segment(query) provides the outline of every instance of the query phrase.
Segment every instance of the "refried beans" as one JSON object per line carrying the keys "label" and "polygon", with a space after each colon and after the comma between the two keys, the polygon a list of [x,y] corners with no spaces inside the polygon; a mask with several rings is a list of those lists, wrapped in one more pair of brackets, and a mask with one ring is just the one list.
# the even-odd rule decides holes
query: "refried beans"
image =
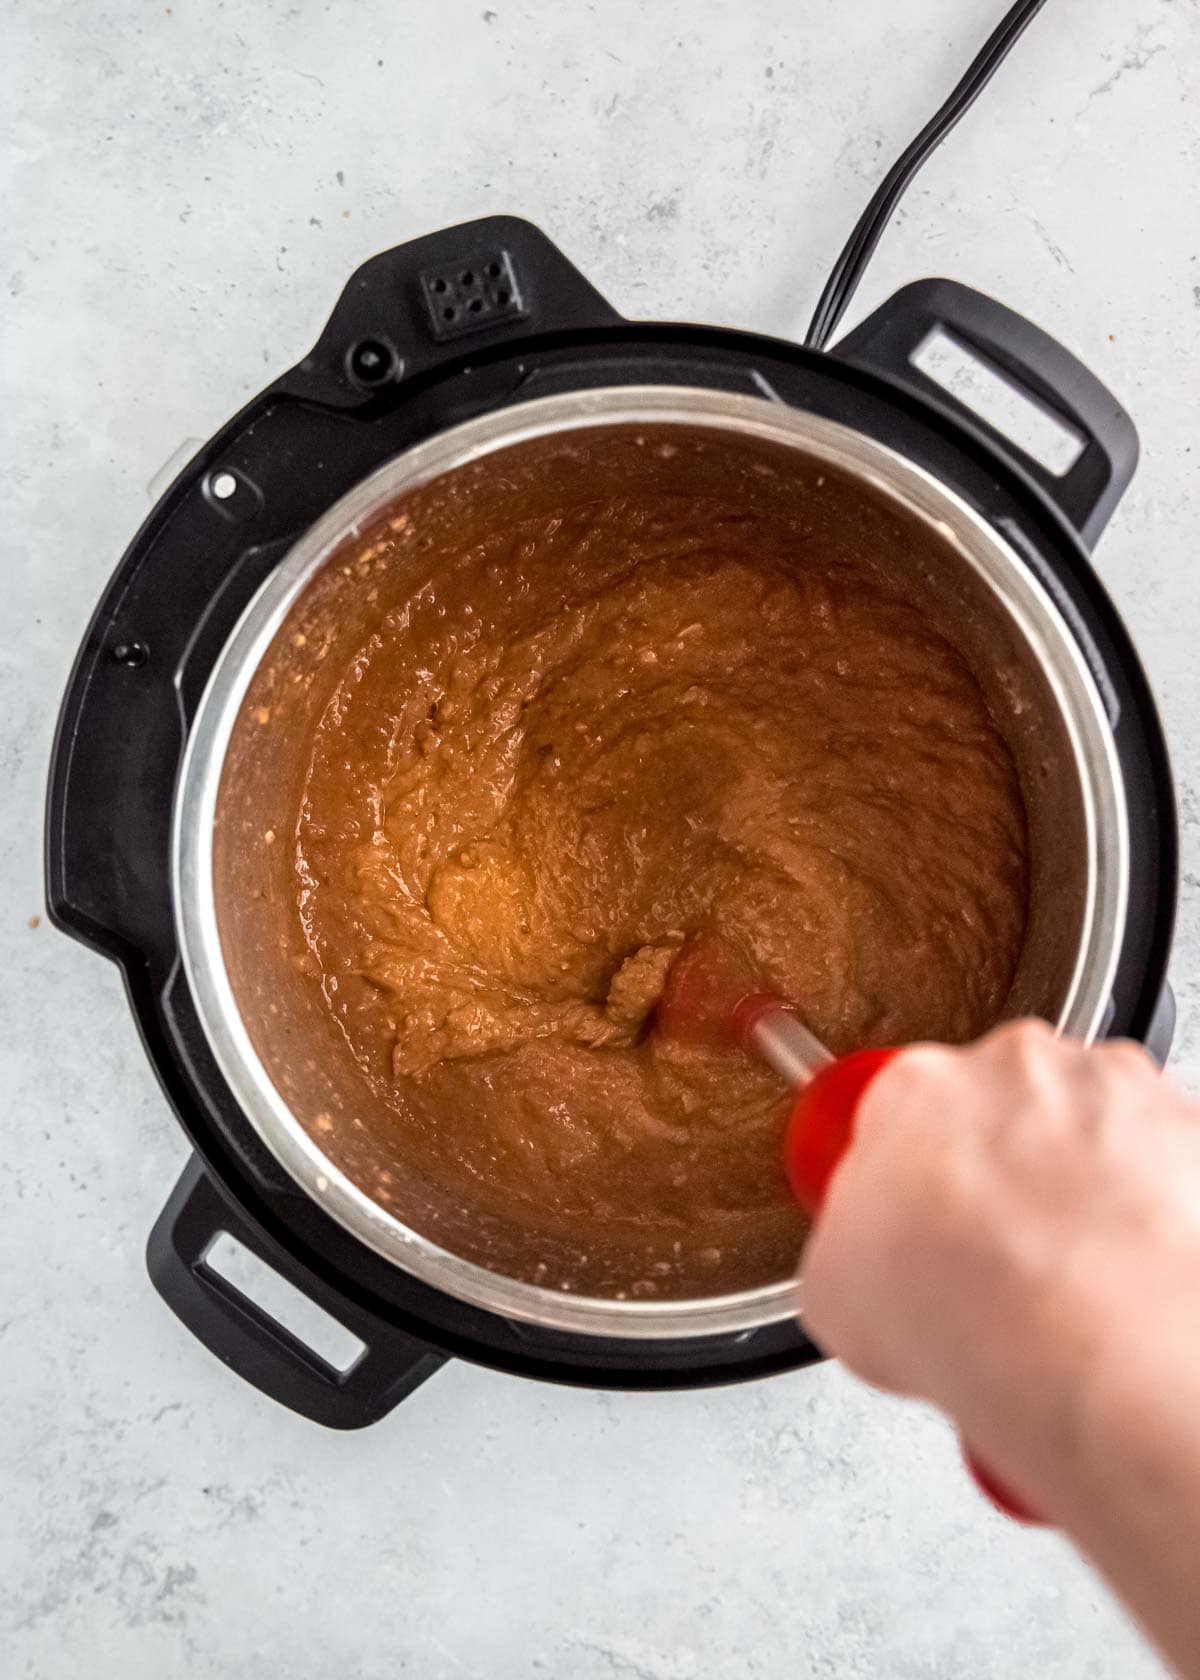
{"label": "refried beans", "polygon": [[528,1281],[633,1299],[755,1286],[790,1272],[804,1233],[781,1176],[780,1139],[789,1101],[777,1077],[745,1056],[667,1042],[653,1031],[653,1010],[683,940],[707,931],[733,943],[834,1051],[927,1038],[965,1042],[998,1018],[1021,950],[1027,903],[1027,823],[1014,761],[964,658],[889,577],[885,558],[838,544],[837,535],[730,499],[613,483],[602,496],[510,518],[430,550],[419,519],[398,505],[343,554],[346,583],[380,603],[348,650],[343,636],[328,703],[308,728],[306,777],[286,845],[299,958],[368,1082],[388,1105],[390,1158],[521,1226],[569,1233],[579,1264],[548,1260],[536,1239],[503,1265]]}

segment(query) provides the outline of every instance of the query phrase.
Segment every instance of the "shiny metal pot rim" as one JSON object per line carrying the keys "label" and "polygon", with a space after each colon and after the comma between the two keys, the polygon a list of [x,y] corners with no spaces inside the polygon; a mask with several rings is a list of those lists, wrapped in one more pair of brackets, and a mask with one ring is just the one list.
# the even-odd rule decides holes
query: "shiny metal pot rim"
{"label": "shiny metal pot rim", "polygon": [[788,1281],[736,1294],[667,1302],[575,1296],[515,1280],[463,1259],[402,1224],[336,1168],[287,1106],[262,1065],[239,1014],[222,956],[213,884],[213,834],[219,784],[233,724],[252,677],[294,602],[329,556],[399,496],[474,460],[539,437],[597,427],[668,424],[707,428],[790,447],[853,476],[927,527],[934,542],[954,549],[997,596],[1037,660],[1067,728],[1082,788],[1086,834],[1087,903],[1074,973],[1056,1027],[1085,1041],[1097,1035],[1108,1005],[1126,914],[1129,845],[1122,779],[1102,700],[1076,642],[1047,592],[996,530],[939,480],[894,451],[853,429],[767,399],[706,389],[648,385],[570,392],[507,407],[442,432],[385,463],[339,500],[303,535],[251,600],[213,668],[187,743],[175,800],[172,849],[173,897],[182,963],[204,1031],[229,1089],[262,1142],[294,1181],[356,1239],[426,1285],[504,1317],[549,1329],[606,1338],[670,1340],[744,1334],[795,1314],[796,1292]]}

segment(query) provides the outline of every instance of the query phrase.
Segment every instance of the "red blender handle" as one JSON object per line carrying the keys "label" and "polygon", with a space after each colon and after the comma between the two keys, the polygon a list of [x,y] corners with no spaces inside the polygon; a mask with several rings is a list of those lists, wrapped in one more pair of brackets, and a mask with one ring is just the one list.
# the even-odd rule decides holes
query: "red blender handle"
{"label": "red blender handle", "polygon": [[860,1050],[830,1061],[816,1069],[808,1083],[798,1088],[785,1136],[785,1165],[791,1189],[806,1212],[815,1217],[824,1201],[830,1179],[850,1145],[858,1106],[874,1078],[900,1053],[894,1048]]}
{"label": "red blender handle", "polygon": [[[897,1049],[865,1049],[828,1062],[816,1069],[809,1082],[798,1089],[785,1137],[785,1164],[789,1183],[801,1206],[814,1217],[823,1203],[828,1184],[851,1142],[858,1105],[876,1076],[900,1053]],[[1045,1520],[1033,1511],[980,1462],[964,1442],[963,1451],[966,1465],[976,1484],[996,1508],[1014,1520],[1029,1525],[1044,1525]]]}

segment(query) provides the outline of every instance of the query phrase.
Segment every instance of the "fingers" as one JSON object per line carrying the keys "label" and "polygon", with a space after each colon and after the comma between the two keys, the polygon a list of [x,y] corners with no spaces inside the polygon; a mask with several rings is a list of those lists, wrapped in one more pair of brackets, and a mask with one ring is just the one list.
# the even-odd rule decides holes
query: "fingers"
{"label": "fingers", "polygon": [[1149,1114],[1164,1111],[1164,1088],[1145,1052],[1126,1042],[1090,1048],[1058,1037],[1044,1022],[1008,1022],[966,1048],[917,1045],[894,1059],[870,1086],[856,1117],[854,1140],[830,1184],[826,1201],[805,1252],[802,1279],[804,1310],[816,1339],[876,1384],[937,1398],[963,1361],[988,1361],[987,1340],[1019,1336],[1022,1313],[1042,1302],[1070,1270],[1084,1268],[1106,1229],[1146,1220]]}

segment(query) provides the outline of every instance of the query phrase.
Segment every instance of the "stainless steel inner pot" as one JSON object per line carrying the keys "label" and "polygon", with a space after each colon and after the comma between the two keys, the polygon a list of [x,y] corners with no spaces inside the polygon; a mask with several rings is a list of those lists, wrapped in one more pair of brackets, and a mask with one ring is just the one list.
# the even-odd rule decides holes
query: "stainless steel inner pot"
{"label": "stainless steel inner pot", "polygon": [[[406,1221],[369,1191],[386,1156],[377,1140],[356,1135],[353,1149],[338,1148],[317,1124],[327,1072],[291,975],[254,931],[254,902],[270,894],[266,885],[230,909],[230,922],[247,928],[241,947],[223,948],[214,865],[214,825],[231,735],[251,683],[289,615],[326,562],[398,497],[442,481],[502,485],[510,451],[545,440],[601,440],[616,428],[682,427],[716,436],[743,454],[841,474],[904,532],[915,556],[910,591],[950,618],[1016,756],[1029,812],[1032,870],[1029,929],[1006,1014],[1041,1013],[1063,1032],[1087,1040],[1098,1032],[1108,1003],[1126,913],[1129,841],[1123,790],[1105,710],[1080,651],[1048,594],[1001,536],[944,485],[900,455],[847,428],[765,399],[701,389],[644,386],[569,393],[503,409],[439,434],[385,464],[333,506],[297,543],[251,601],[214,667],[189,737],[173,811],[173,891],[182,962],[207,1038],[228,1085],[262,1142],[298,1185],[359,1240],[424,1283],[509,1319],[595,1336],[675,1339],[742,1332],[789,1317],[796,1307],[789,1280],[737,1294],[666,1302],[583,1297],[539,1288],[467,1259]],[[278,776],[276,766],[257,766],[238,774]]]}

